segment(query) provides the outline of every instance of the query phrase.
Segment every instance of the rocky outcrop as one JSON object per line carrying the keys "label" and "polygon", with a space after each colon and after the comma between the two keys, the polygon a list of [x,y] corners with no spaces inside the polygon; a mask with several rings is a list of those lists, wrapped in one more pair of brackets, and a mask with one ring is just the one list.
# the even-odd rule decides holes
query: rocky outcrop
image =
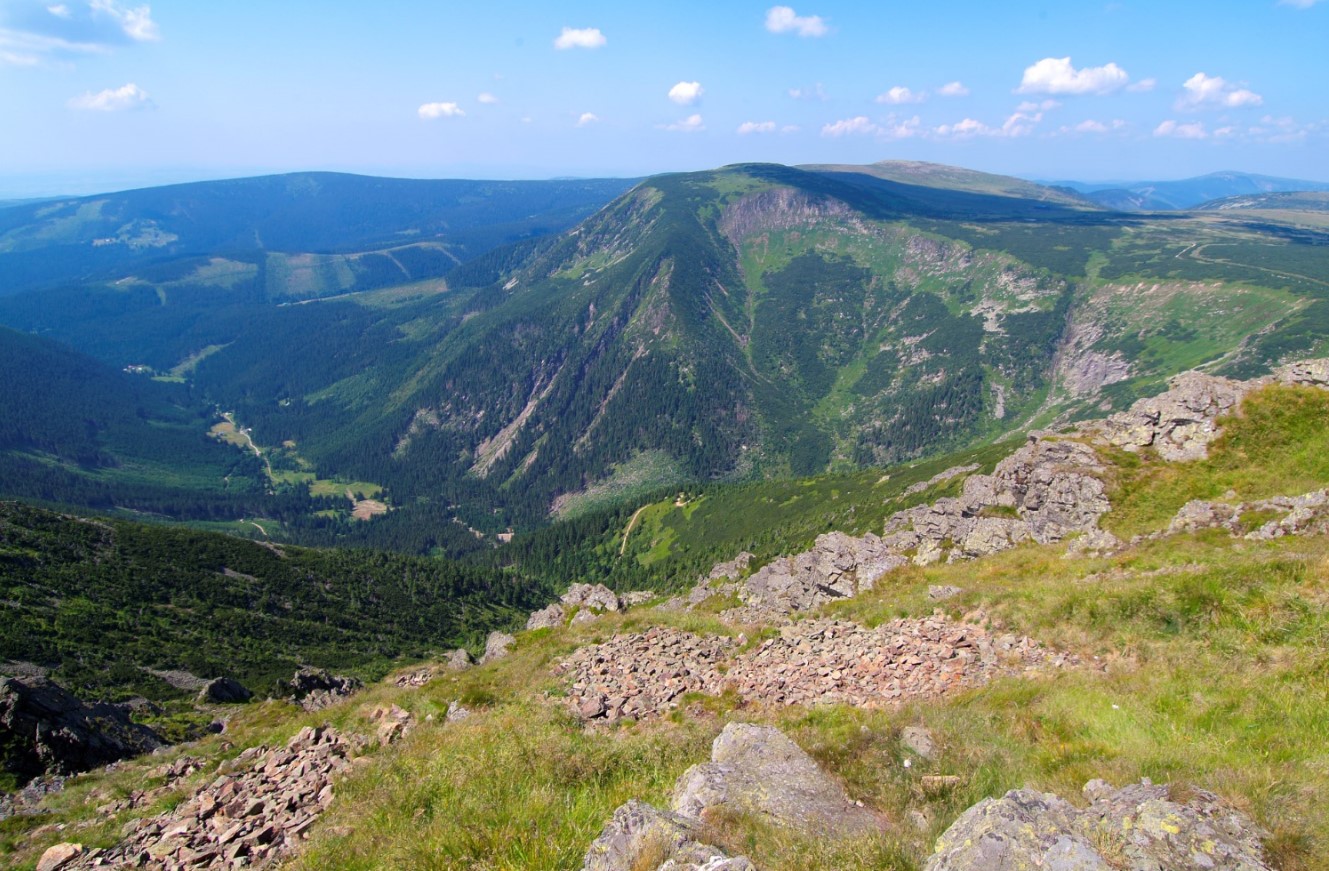
{"label": "rocky outcrop", "polygon": [[949,468],[933,476],[927,480],[910,485],[901,495],[903,499],[926,491],[939,484],[976,471],[980,467],[976,464],[968,464]]}
{"label": "rocky outcrop", "polygon": [[568,700],[574,714],[582,720],[612,722],[627,717],[639,717],[662,713],[677,707],[679,698],[687,692],[718,693],[722,677],[715,667],[733,644],[732,640],[715,636],[705,637],[665,627],[655,627],[642,634],[618,636],[603,644],[580,648],[556,668],[556,672],[570,677]]}
{"label": "rocky outcrop", "polygon": [[262,866],[292,853],[333,799],[333,778],[346,769],[355,744],[331,728],[304,728],[283,748],[255,747],[240,753],[230,774],[222,774],[193,792],[185,802],[155,817],[136,820],[128,826],[124,840],[112,849],[88,849],[63,868],[84,869],[100,867],[145,867],[175,869]]}
{"label": "rocky outcrop", "polygon": [[0,680],[0,762],[5,770],[23,781],[45,774],[72,774],[152,751],[164,745],[159,736],[149,728],[132,722],[122,707],[101,702],[86,704],[58,685],[44,678],[21,681],[15,677]]}
{"label": "rocky outcrop", "polygon": [[616,810],[612,818],[587,851],[582,871],[755,871],[750,862],[744,857],[731,858],[720,850],[700,841],[700,825],[698,821],[659,809],[638,800],[631,800]]}
{"label": "rocky outcrop", "polygon": [[585,622],[605,613],[614,613],[651,600],[655,594],[644,591],[636,591],[621,597],[602,584],[573,583],[559,601],[531,614],[525,627],[528,630],[561,626],[567,621],[569,614],[575,612],[573,621],[578,623]]}
{"label": "rocky outcrop", "polygon": [[675,789],[672,809],[683,816],[702,819],[713,810],[754,815],[771,823],[817,836],[856,837],[884,830],[884,821],[877,814],[850,800],[841,784],[824,772],[810,756],[774,727],[730,722],[713,742],[711,761],[694,766],[681,777]]}
{"label": "rocky outcrop", "polygon": [[1238,503],[1200,500],[1193,500],[1182,507],[1170,522],[1165,535],[1213,528],[1227,530],[1233,535],[1252,540],[1269,540],[1289,535],[1320,534],[1329,531],[1329,490],[1323,489],[1292,497],[1283,496]]}
{"label": "rocky outcrop", "polygon": [[251,691],[237,681],[231,678],[223,677],[208,681],[199,692],[198,701],[205,703],[241,703],[249,701],[253,695]]}
{"label": "rocky outcrop", "polygon": [[492,631],[486,639],[485,651],[480,661],[481,665],[501,659],[508,655],[512,646],[517,642],[512,635],[498,631]]}
{"label": "rocky outcrop", "polygon": [[1082,811],[1055,795],[1027,789],[1010,791],[1001,799],[986,799],[965,812],[937,841],[936,851],[925,866],[925,871],[1023,871],[1034,867],[1067,871],[1180,871],[1199,867],[1216,871],[1267,871],[1260,839],[1263,835],[1252,822],[1211,793],[1193,788],[1178,798],[1168,786],[1157,786],[1147,781],[1116,790],[1101,781],[1092,781],[1084,789],[1092,804]]}
{"label": "rocky outcrop", "polygon": [[538,629],[562,626],[566,619],[566,611],[560,603],[552,603],[546,607],[530,614],[524,628],[529,631]]}
{"label": "rocky outcrop", "polygon": [[446,662],[447,668],[452,671],[457,671],[469,668],[473,665],[473,660],[469,652],[462,648],[458,648],[449,653]]}
{"label": "rocky outcrop", "polygon": [[357,678],[331,674],[326,669],[305,667],[298,670],[289,683],[293,693],[293,699],[307,711],[321,710],[351,695],[363,687],[362,682]]}

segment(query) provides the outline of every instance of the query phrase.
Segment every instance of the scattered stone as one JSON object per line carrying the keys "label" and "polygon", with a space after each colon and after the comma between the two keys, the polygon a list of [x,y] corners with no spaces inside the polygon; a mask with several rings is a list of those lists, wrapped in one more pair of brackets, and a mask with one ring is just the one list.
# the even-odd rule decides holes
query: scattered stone
{"label": "scattered stone", "polygon": [[130,821],[121,842],[112,848],[88,850],[60,869],[138,866],[168,869],[263,866],[292,853],[333,799],[332,779],[348,768],[353,742],[332,729],[306,727],[281,748],[252,747],[234,761],[235,767],[196,789],[186,801],[156,817]]}
{"label": "scattered stone", "polygon": [[1085,793],[1093,804],[1081,811],[1057,796],[1026,789],[1010,791],[1001,799],[987,798],[964,813],[937,841],[936,851],[925,866],[925,871],[1010,871],[1029,868],[1061,869],[1065,871],[1112,871],[1123,868],[1161,871],[1202,868],[1218,871],[1268,871],[1260,840],[1264,835],[1250,820],[1206,790],[1188,790],[1184,800],[1176,799],[1171,788],[1146,781],[1116,790],[1099,780],[1086,784]]}
{"label": "scattered stone", "polygon": [[511,648],[515,643],[515,639],[512,635],[498,631],[493,631],[487,636],[485,652],[480,661],[481,665],[503,658],[509,654]]}
{"label": "scattered stone", "polygon": [[417,688],[425,686],[436,677],[436,669],[432,667],[424,667],[400,675],[393,680],[393,684],[400,688]]}
{"label": "scattered stone", "polygon": [[936,752],[936,746],[931,731],[924,727],[911,725],[906,727],[902,730],[900,739],[902,746],[923,759],[931,760]]}
{"label": "scattered stone", "polygon": [[452,723],[464,720],[472,716],[472,711],[468,708],[464,706],[457,700],[454,700],[449,703],[445,717],[445,722]]}
{"label": "scattered stone", "polygon": [[389,708],[377,707],[370,714],[370,721],[379,723],[377,731],[377,738],[380,746],[387,746],[402,738],[411,731],[414,725],[414,719],[412,714],[393,703]]}
{"label": "scattered stone", "polygon": [[159,735],[147,727],[132,722],[123,707],[100,702],[88,705],[49,679],[40,678],[23,681],[16,678],[0,679],[0,766],[23,782],[47,774],[67,775],[99,767],[118,760],[150,752],[164,745]]}
{"label": "scattered stone", "polygon": [[928,589],[928,599],[935,601],[941,601],[952,598],[963,592],[962,588],[952,585],[930,585]]}
{"label": "scattered stone", "polygon": [[620,600],[625,608],[637,607],[648,603],[657,598],[658,594],[654,592],[646,590],[647,591],[630,591],[620,596]]}
{"label": "scattered stone", "polygon": [[452,671],[459,671],[469,668],[473,665],[473,661],[469,651],[459,648],[449,654],[447,660],[447,668]]}
{"label": "scattered stone", "polygon": [[731,858],[718,849],[699,840],[699,822],[665,811],[634,799],[619,807],[602,832],[590,846],[585,857],[582,871],[756,871],[745,857]]}
{"label": "scattered stone", "polygon": [[[1288,535],[1321,534],[1329,531],[1329,490],[1322,489],[1294,497],[1280,496],[1268,499],[1237,503],[1197,500],[1186,503],[1173,518],[1164,534],[1168,535],[1211,528],[1228,530],[1233,536],[1242,536],[1250,540],[1270,540]],[[1255,529],[1248,531],[1243,530],[1243,517],[1262,514],[1277,514],[1281,516],[1268,520]]]}
{"label": "scattered stone", "polygon": [[308,711],[321,710],[351,695],[362,688],[363,684],[359,679],[345,676],[333,675],[325,669],[305,667],[297,671],[290,682],[294,700]]}
{"label": "scattered stone", "polygon": [[222,703],[226,704],[247,702],[252,698],[253,693],[237,681],[226,676],[208,681],[198,694],[198,701],[204,703]]}
{"label": "scattered stone", "polygon": [[719,636],[704,637],[665,627],[655,627],[642,634],[615,637],[603,644],[580,648],[556,668],[556,673],[569,675],[571,679],[568,701],[574,714],[583,719],[613,721],[629,716],[636,717],[661,713],[677,707],[679,697],[690,692],[718,693],[723,679],[715,667],[734,642]]}
{"label": "scattered stone", "polygon": [[685,816],[704,820],[705,813],[718,809],[758,815],[777,825],[809,833],[856,836],[883,831],[885,822],[875,813],[851,801],[840,784],[821,769],[800,747],[774,727],[730,722],[712,744],[712,761],[694,766],[681,777],[674,790],[673,811]]}

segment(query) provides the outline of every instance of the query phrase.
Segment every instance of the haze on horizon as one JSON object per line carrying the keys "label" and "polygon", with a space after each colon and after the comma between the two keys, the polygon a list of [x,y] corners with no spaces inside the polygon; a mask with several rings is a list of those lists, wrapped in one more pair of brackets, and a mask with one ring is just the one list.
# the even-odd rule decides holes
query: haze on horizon
{"label": "haze on horizon", "polygon": [[191,180],[309,169],[420,177],[547,178],[561,176],[633,176],[741,162],[866,163],[884,159],[926,160],[1039,179],[1170,179],[1227,169],[1328,181],[1329,114],[1321,87],[1328,72],[1329,3],[1316,0],[1223,0],[1202,6],[1132,2],[1004,3],[999,19],[979,0],[863,8],[846,0],[814,0],[796,5],[674,3],[666,10],[587,2],[557,5],[515,1],[490,5],[306,3],[140,4],[135,0],[0,0],[0,83],[8,97],[6,123],[0,127],[0,198],[82,193]]}

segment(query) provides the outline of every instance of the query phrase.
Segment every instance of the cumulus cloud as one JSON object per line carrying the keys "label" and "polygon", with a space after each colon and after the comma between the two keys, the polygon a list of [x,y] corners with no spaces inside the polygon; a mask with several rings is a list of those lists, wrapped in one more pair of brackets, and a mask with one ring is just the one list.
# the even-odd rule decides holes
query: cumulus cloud
{"label": "cumulus cloud", "polygon": [[893,139],[904,139],[922,136],[925,132],[918,114],[906,119],[898,119],[894,116],[890,117],[880,132],[884,138]]}
{"label": "cumulus cloud", "polygon": [[68,106],[72,109],[108,112],[145,108],[152,105],[148,94],[132,82],[118,88],[104,90],[96,93],[88,92],[69,101]]}
{"label": "cumulus cloud", "polygon": [[935,130],[935,134],[943,138],[966,139],[978,136],[990,136],[998,134],[1000,131],[972,118],[966,118],[954,124],[945,124],[938,126]]}
{"label": "cumulus cloud", "polygon": [[1070,57],[1058,58],[1045,58],[1025,69],[1020,86],[1015,92],[1029,94],[1108,94],[1127,84],[1130,76],[1114,62],[1098,67],[1074,68]]}
{"label": "cumulus cloud", "polygon": [[938,95],[945,97],[961,97],[970,95],[970,90],[961,81],[953,81],[944,85],[937,90]]}
{"label": "cumulus cloud", "polygon": [[577,28],[563,27],[559,36],[554,39],[554,47],[559,50],[565,50],[577,48],[594,49],[604,46],[607,42],[606,38],[598,28]]}
{"label": "cumulus cloud", "polygon": [[798,16],[794,9],[788,6],[774,6],[768,10],[765,23],[766,29],[773,33],[784,33],[793,32],[802,37],[820,37],[825,35],[830,31],[824,20],[819,16]]}
{"label": "cumulus cloud", "polygon": [[667,98],[680,105],[691,105],[701,98],[704,92],[703,86],[697,81],[688,82],[680,81],[670,88]]}
{"label": "cumulus cloud", "polygon": [[418,109],[418,116],[422,119],[429,120],[447,117],[463,117],[465,113],[456,102],[432,102],[423,104]]}
{"label": "cumulus cloud", "polygon": [[72,13],[67,5],[63,4],[54,4],[46,7],[47,11],[51,14],[64,19],[68,19],[72,17]]}
{"label": "cumulus cloud", "polygon": [[1184,94],[1177,99],[1176,106],[1177,110],[1192,110],[1208,106],[1234,108],[1258,106],[1263,103],[1263,97],[1247,89],[1228,82],[1219,76],[1209,76],[1202,72],[1198,72],[1183,83]]}
{"label": "cumulus cloud", "polygon": [[843,119],[824,125],[821,131],[821,135],[827,137],[840,137],[848,135],[869,135],[881,132],[881,128],[865,116],[858,116],[848,119]]}
{"label": "cumulus cloud", "polygon": [[826,101],[828,97],[821,82],[818,83],[811,87],[795,88],[789,89],[788,94],[792,99],[799,100],[805,100]]}
{"label": "cumulus cloud", "polygon": [[692,114],[686,118],[670,124],[665,125],[661,125],[661,129],[677,132],[682,132],[689,133],[701,131],[705,129],[701,114]]}
{"label": "cumulus cloud", "polygon": [[741,135],[773,133],[776,129],[776,124],[772,121],[759,122],[747,121],[739,125],[736,132]]}
{"label": "cumulus cloud", "polygon": [[926,92],[915,92],[904,86],[895,86],[876,97],[876,103],[895,105],[924,102],[926,98]]}
{"label": "cumulus cloud", "polygon": [[482,92],[476,98],[479,103],[489,105],[497,104],[499,100],[495,95],[489,92]]}
{"label": "cumulus cloud", "polygon": [[1137,93],[1149,92],[1154,90],[1157,84],[1157,79],[1153,78],[1147,78],[1131,84],[1126,89],[1128,92]]}
{"label": "cumulus cloud", "polygon": [[1159,124],[1152,133],[1156,137],[1167,137],[1187,139],[1205,139],[1208,135],[1203,124],[1199,122],[1181,124],[1174,120],[1168,119]]}
{"label": "cumulus cloud", "polygon": [[599,117],[593,113],[589,112],[585,112],[580,115],[575,125],[579,127],[584,127],[600,121]]}

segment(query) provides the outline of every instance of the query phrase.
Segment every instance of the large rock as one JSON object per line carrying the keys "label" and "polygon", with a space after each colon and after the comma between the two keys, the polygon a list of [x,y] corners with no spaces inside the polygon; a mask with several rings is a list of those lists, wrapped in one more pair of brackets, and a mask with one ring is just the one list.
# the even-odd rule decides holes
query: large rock
{"label": "large rock", "polygon": [[637,800],[631,800],[616,810],[611,820],[586,852],[582,871],[709,871],[756,871],[745,857],[731,858],[718,849],[699,840],[700,824],[695,820],[662,810]]}
{"label": "large rock", "polygon": [[1082,811],[1055,795],[1025,789],[1011,791],[1000,799],[986,799],[965,812],[938,840],[936,851],[925,866],[925,871],[1013,871],[1036,868],[1052,871],[1178,871],[1200,868],[1216,871],[1267,871],[1260,839],[1263,834],[1253,823],[1210,792],[1189,789],[1184,797],[1174,797],[1172,789],[1145,781],[1116,790],[1099,780],[1086,785],[1085,794],[1093,803]]}
{"label": "large rock", "polygon": [[531,613],[525,626],[525,630],[531,630],[557,627],[563,625],[566,615],[564,608],[559,603],[553,603],[542,609]]}
{"label": "large rock", "polygon": [[164,745],[160,737],[148,727],[133,722],[121,707],[101,702],[88,705],[48,679],[40,678],[24,681],[9,678],[0,680],[0,762],[4,769],[24,781],[43,774],[69,774],[87,770],[151,751]]}
{"label": "large rock", "polygon": [[706,812],[717,809],[757,815],[773,823],[808,833],[855,836],[881,831],[884,823],[876,814],[852,802],[838,782],[819,767],[801,748],[774,727],[730,722],[712,744],[712,761],[691,767],[676,785],[672,810],[685,816],[701,819]]}
{"label": "large rock", "polygon": [[1192,371],[1175,376],[1169,382],[1169,389],[1162,394],[1135,402],[1128,411],[1112,415],[1100,427],[1101,434],[1110,443],[1133,452],[1152,445],[1164,460],[1182,461],[1205,458],[1209,444],[1218,436],[1217,418],[1235,409],[1249,391],[1261,385],[1262,381],[1240,382]]}
{"label": "large rock", "polygon": [[602,584],[593,585],[580,583],[570,585],[568,591],[559,599],[563,605],[570,608],[575,607],[595,612],[616,612],[622,609],[622,603],[617,594]]}
{"label": "large rock", "polygon": [[293,693],[293,698],[304,708],[310,711],[319,710],[350,696],[364,685],[357,678],[331,674],[327,669],[305,667],[298,670],[289,683]]}
{"label": "large rock", "polygon": [[251,691],[234,679],[226,677],[222,677],[211,680],[200,690],[198,697],[199,702],[226,703],[241,703],[249,701],[253,695]]}
{"label": "large rock", "polygon": [[512,635],[498,631],[492,631],[486,639],[485,651],[479,663],[484,664],[506,657],[516,640]]}
{"label": "large rock", "polygon": [[472,657],[468,651],[463,648],[458,648],[449,653],[447,659],[447,669],[454,671],[464,670],[471,667],[473,663]]}

